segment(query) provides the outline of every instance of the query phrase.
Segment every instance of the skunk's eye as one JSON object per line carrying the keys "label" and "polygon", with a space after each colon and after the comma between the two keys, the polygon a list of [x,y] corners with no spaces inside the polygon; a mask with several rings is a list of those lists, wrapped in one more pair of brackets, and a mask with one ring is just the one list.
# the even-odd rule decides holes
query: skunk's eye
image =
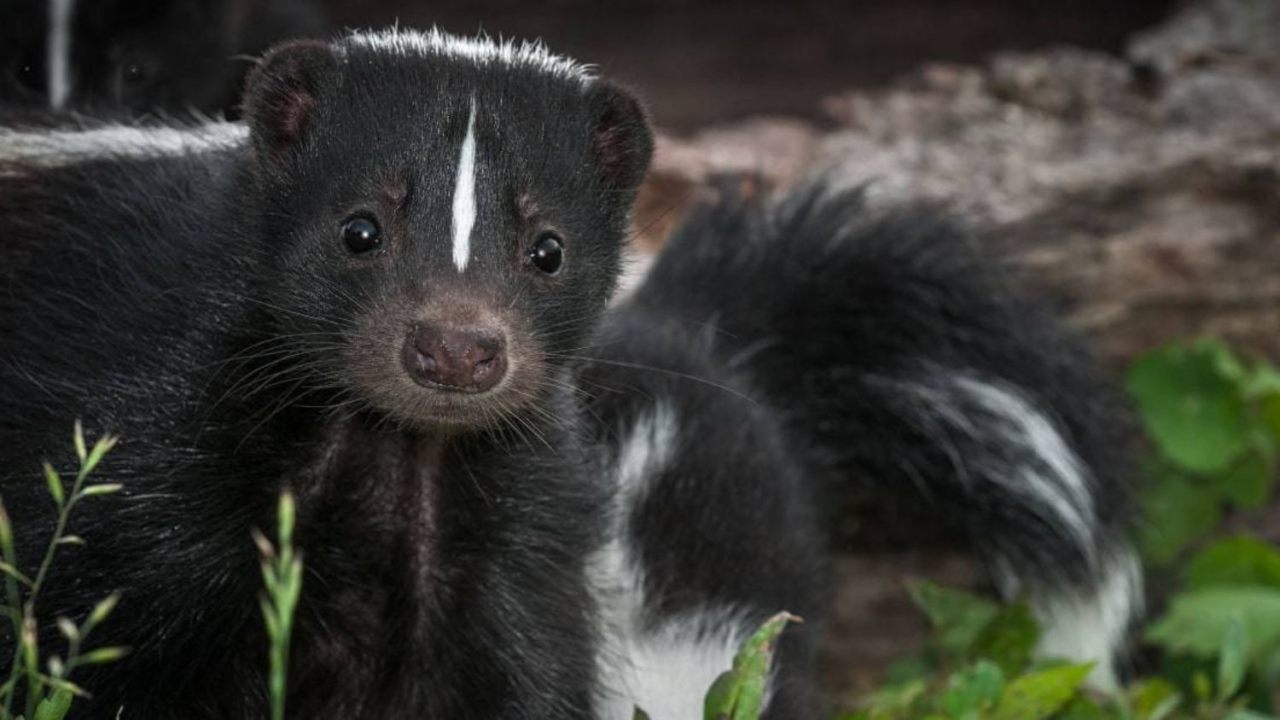
{"label": "skunk's eye", "polygon": [[562,241],[556,234],[547,232],[541,235],[532,247],[530,254],[530,260],[537,268],[547,274],[552,275],[556,274],[562,266],[564,253]]}
{"label": "skunk's eye", "polygon": [[379,248],[381,244],[381,231],[379,226],[373,218],[365,215],[353,215],[344,222],[342,228],[342,238],[347,247],[352,253],[361,254],[367,253]]}
{"label": "skunk's eye", "polygon": [[129,62],[122,66],[121,73],[123,82],[127,85],[137,85],[147,81],[149,74],[147,68],[138,62]]}
{"label": "skunk's eye", "polygon": [[14,77],[22,86],[28,90],[39,92],[45,90],[46,76],[43,64],[38,56],[29,55],[20,58],[14,69]]}

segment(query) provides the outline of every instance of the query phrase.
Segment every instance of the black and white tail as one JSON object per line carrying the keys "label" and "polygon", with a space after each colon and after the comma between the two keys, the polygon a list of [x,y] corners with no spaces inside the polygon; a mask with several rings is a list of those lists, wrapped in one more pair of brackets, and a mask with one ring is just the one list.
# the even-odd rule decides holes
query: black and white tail
{"label": "black and white tail", "polygon": [[[1044,311],[1010,292],[999,264],[975,252],[967,235],[939,214],[921,209],[890,213],[870,211],[859,191],[836,191],[816,182],[770,203],[743,197],[731,189],[717,202],[694,211],[657,259],[645,281],[614,315],[599,352],[609,363],[638,355],[647,343],[646,367],[663,366],[666,380],[656,380],[651,369],[600,382],[607,396],[625,396],[637,408],[628,412],[617,399],[600,402],[621,438],[635,417],[651,417],[645,398],[657,398],[669,409],[688,394],[654,386],[693,375],[749,393],[778,418],[782,441],[734,448],[717,459],[730,468],[758,460],[761,452],[793,455],[829,498],[852,486],[907,498],[966,533],[1003,595],[1029,598],[1043,626],[1042,655],[1098,662],[1095,683],[1110,684],[1132,620],[1141,608],[1141,575],[1126,536],[1131,515],[1125,456],[1125,421],[1089,357]],[[717,419],[699,418],[700,436],[679,438],[686,452],[713,453],[719,440],[707,423],[755,423],[747,412],[727,410]],[[769,473],[729,473],[738,483],[767,483]],[[668,340],[657,344],[643,340],[642,318]],[[678,453],[664,453],[667,477],[681,475]],[[753,546],[768,547],[767,541],[751,536]],[[680,571],[649,567],[645,573]]]}

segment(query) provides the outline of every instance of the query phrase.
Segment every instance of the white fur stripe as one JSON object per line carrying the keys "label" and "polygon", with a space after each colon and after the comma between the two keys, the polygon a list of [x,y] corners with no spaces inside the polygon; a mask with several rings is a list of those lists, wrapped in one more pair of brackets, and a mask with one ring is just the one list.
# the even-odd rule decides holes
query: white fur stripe
{"label": "white fur stripe", "polygon": [[[1092,561],[1095,550],[1097,517],[1088,471],[1050,417],[1012,386],[988,381],[956,371],[936,371],[917,382],[888,381],[921,400],[919,419],[930,424],[926,428],[952,458],[957,481],[970,484],[976,477],[998,485],[1002,491],[1053,522],[1056,530],[1074,542],[1074,547]],[[968,438],[959,445],[946,439],[957,430]]]}
{"label": "white fur stripe", "polygon": [[474,97],[471,98],[467,132],[460,151],[452,209],[453,261],[459,272],[464,272],[470,257],[470,239],[475,222],[477,209],[475,192],[476,180],[476,146],[475,133],[476,105]]}
{"label": "white fur stripe", "polygon": [[1036,652],[1042,657],[1097,663],[1089,681],[1095,688],[1109,690],[1117,688],[1116,655],[1122,651],[1133,621],[1143,610],[1143,580],[1139,561],[1131,551],[1123,550],[1106,559],[1095,587],[1086,589],[1048,588],[1032,596],[1032,608],[1043,630]]}
{"label": "white fur stripe", "polygon": [[65,106],[71,91],[71,78],[70,59],[72,19],[74,0],[51,0],[49,6],[49,28],[47,40],[47,86],[50,109],[59,110]]}
{"label": "white fur stripe", "polygon": [[380,52],[391,52],[409,56],[426,57],[438,56],[468,61],[479,66],[495,64],[516,68],[525,68],[584,84],[589,83],[593,76],[592,68],[552,53],[540,42],[495,41],[483,35],[472,38],[456,36],[433,28],[428,31],[418,31],[398,27],[376,32],[355,32],[338,45],[343,49],[370,49]]}
{"label": "white fur stripe", "polygon": [[1013,446],[1021,446],[1032,452],[1041,466],[1029,465],[1019,468],[1010,468],[1011,474],[997,477],[1011,492],[1027,494],[1058,517],[1063,529],[1075,536],[1081,549],[1087,553],[1093,550],[1096,516],[1088,476],[1079,459],[1049,418],[1013,389],[961,376],[953,381],[965,393],[987,410],[1008,423],[1004,428],[987,427],[986,432],[1001,432],[1003,441]]}
{"label": "white fur stripe", "polygon": [[706,606],[673,615],[655,616],[645,602],[646,569],[634,543],[629,520],[675,457],[680,439],[678,414],[668,402],[657,400],[650,411],[639,413],[630,429],[622,436],[612,470],[617,483],[612,516],[612,539],[591,558],[589,571],[599,603],[602,643],[598,660],[601,684],[597,716],[602,720],[631,720],[639,706],[655,720],[681,720],[702,716],[704,694],[719,674],[730,668],[739,645],[749,636],[755,623],[732,607]]}
{"label": "white fur stripe", "polygon": [[112,125],[74,130],[19,130],[0,128],[0,165],[15,165],[19,167],[56,167],[88,161],[110,159],[150,158],[229,149],[244,144],[247,139],[247,130],[241,123],[213,122],[189,127],[142,127],[127,125]]}

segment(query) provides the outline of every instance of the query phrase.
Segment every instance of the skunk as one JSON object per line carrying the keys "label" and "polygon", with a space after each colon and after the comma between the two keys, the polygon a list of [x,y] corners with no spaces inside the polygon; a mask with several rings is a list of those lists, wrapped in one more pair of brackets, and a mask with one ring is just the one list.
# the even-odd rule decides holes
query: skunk
{"label": "skunk", "polygon": [[247,63],[236,57],[261,53],[272,43],[285,38],[314,35],[325,30],[321,10],[308,0],[164,0],[152,2],[113,0],[9,0],[0,7],[0,26],[4,41],[0,53],[0,106],[13,115],[34,108],[135,114],[195,110],[208,113],[232,110]]}
{"label": "skunk", "polygon": [[245,101],[246,128],[230,123],[160,129],[106,126],[77,131],[8,131],[0,140],[0,495],[14,520],[22,568],[30,571],[51,528],[54,509],[38,473],[43,458],[67,472],[71,422],[82,417],[90,434],[109,430],[123,439],[96,474],[96,481],[124,483],[124,491],[78,507],[70,527],[87,545],[61,550],[39,600],[46,656],[62,647],[51,622],[59,615],[80,619],[106,593],[120,591],[120,604],[92,642],[133,648],[127,657],[74,678],[95,695],[71,711],[84,718],[228,718],[265,718],[265,637],[258,605],[261,581],[251,530],[274,528],[275,497],[287,487],[298,497],[297,541],[306,567],[289,672],[289,713],[297,718],[596,718],[599,633],[587,562],[602,546],[609,494],[572,386],[570,355],[589,341],[614,287],[632,198],[648,163],[652,139],[640,106],[628,93],[540,47],[393,30],[352,35],[333,44],[298,42],[272,51],[251,75]]}
{"label": "skunk", "polygon": [[[1038,313],[1014,299],[949,227],[917,213],[876,221],[853,196],[817,184],[766,206],[730,197],[691,216],[632,298],[605,313],[619,275],[629,210],[653,148],[644,112],[631,94],[536,45],[467,40],[432,32],[357,33],[334,43],[292,43],[270,53],[249,79],[243,124],[0,132],[0,486],[28,569],[54,520],[38,464],[46,458],[65,470],[73,418],[124,438],[95,476],[125,489],[78,510],[71,527],[88,544],[62,550],[39,600],[46,655],[58,648],[54,617],[79,617],[113,589],[123,598],[93,642],[132,646],[129,657],[74,677],[95,694],[72,709],[82,718],[251,718],[265,715],[265,640],[257,605],[260,582],[251,530],[270,527],[279,490],[296,493],[305,576],[291,656],[289,714],[301,718],[631,718],[637,705],[656,720],[700,716],[704,692],[760,620],[785,609],[806,621],[784,632],[772,673],[767,718],[814,718],[820,710],[815,651],[828,603],[825,507],[851,483],[911,492],[971,531],[1006,595],[1031,595],[1050,627],[1044,652],[1108,661],[1135,606],[1136,580],[1124,537],[1123,471],[1099,438],[1115,425],[1088,365]],[[1076,615],[1100,622],[1098,639],[1066,646],[1051,641]]]}
{"label": "skunk", "polygon": [[928,516],[968,535],[1001,595],[1028,599],[1043,629],[1041,655],[1095,663],[1094,684],[1113,685],[1132,624],[1142,607],[1142,578],[1127,536],[1133,516],[1125,445],[1127,419],[1083,349],[1041,309],[1013,291],[1000,266],[976,251],[965,230],[929,207],[871,211],[860,189],[842,189],[834,174],[824,173],[775,199],[763,199],[726,180],[719,199],[694,210],[668,242],[633,295],[607,316],[581,380],[617,479],[613,544],[594,566],[629,591],[618,615],[633,662],[621,679],[666,717],[693,717],[698,706],[692,691],[678,704],[661,683],[676,666],[699,687],[730,663],[736,648],[763,620],[782,609],[803,616],[806,624],[785,631],[774,671],[770,718],[820,717],[813,669],[826,611],[825,567],[829,524],[855,488],[914,502]]}

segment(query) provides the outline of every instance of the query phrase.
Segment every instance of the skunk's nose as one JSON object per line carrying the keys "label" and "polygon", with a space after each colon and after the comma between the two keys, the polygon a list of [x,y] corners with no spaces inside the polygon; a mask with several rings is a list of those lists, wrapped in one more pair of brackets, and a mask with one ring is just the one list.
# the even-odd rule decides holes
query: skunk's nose
{"label": "skunk's nose", "polygon": [[482,392],[495,386],[506,372],[505,341],[502,333],[491,329],[472,327],[454,327],[429,323],[420,323],[415,326],[406,339],[402,352],[402,362],[410,375],[419,385],[466,392]]}

